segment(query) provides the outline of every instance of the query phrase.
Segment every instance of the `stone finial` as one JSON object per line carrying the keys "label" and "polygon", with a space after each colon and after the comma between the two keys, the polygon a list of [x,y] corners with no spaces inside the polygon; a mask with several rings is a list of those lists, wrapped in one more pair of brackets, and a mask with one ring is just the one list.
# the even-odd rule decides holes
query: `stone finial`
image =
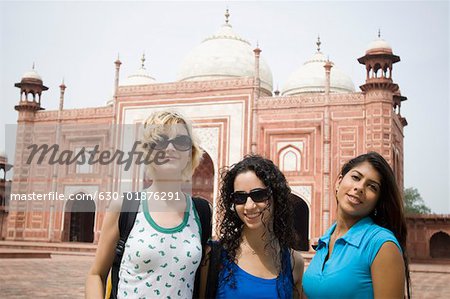
{"label": "stone finial", "polygon": [[119,53],[118,53],[116,61],[114,61],[115,67],[116,65],[116,70],[117,70],[119,69],[121,64],[122,64],[119,57]]}
{"label": "stone finial", "polygon": [[277,96],[279,96],[280,93],[278,83],[275,92],[274,90],[274,95]]}
{"label": "stone finial", "polygon": [[61,85],[59,86],[61,90],[67,89],[66,88],[66,86],[64,82],[64,78],[63,77]]}
{"label": "stone finial", "polygon": [[259,55],[262,51],[259,47],[259,43],[257,40],[256,44],[256,48],[252,51],[257,55]]}
{"label": "stone finial", "polygon": [[320,52],[320,47],[321,43],[320,39],[320,35],[318,35],[317,42],[316,41],[317,48],[317,52]]}
{"label": "stone finial", "polygon": [[331,61],[330,60],[328,55],[327,58],[327,59],[325,63],[324,67],[327,71],[331,71],[330,70],[333,66],[333,62]]}
{"label": "stone finial", "polygon": [[141,60],[141,68],[144,69],[145,69],[145,53],[143,53]]}
{"label": "stone finial", "polygon": [[229,23],[229,19],[230,13],[229,15],[229,10],[230,9],[226,8],[225,17],[225,23],[228,24]]}
{"label": "stone finial", "polygon": [[381,38],[381,31],[382,30],[378,29],[378,38]]}

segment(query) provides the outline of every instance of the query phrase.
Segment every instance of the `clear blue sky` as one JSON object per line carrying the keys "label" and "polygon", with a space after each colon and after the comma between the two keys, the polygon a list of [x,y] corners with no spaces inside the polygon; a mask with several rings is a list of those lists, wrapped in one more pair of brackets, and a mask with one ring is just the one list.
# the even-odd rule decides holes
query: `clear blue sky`
{"label": "clear blue sky", "polygon": [[63,77],[67,86],[65,108],[101,106],[111,97],[114,77],[114,62],[119,52],[122,63],[121,80],[138,69],[142,52],[146,53],[148,71],[160,82],[174,82],[180,63],[190,50],[216,31],[224,21],[224,10],[228,6],[231,14],[230,21],[235,31],[255,45],[258,40],[264,58],[272,69],[275,86],[282,87],[291,73],[295,70],[315,52],[317,34],[321,36],[322,50],[342,70],[352,77],[356,88],[364,82],[366,69],[355,60],[363,55],[367,45],[376,37],[379,27],[383,37],[401,58],[401,62],[394,65],[393,77],[408,100],[402,104],[402,115],[406,117],[409,124],[405,129],[405,186],[417,188],[428,205],[436,213],[450,213],[449,85],[449,2],[390,1],[364,2],[174,2],[33,2],[0,2],[0,82],[1,112],[0,149],[5,149],[4,124],[16,123],[17,115],[13,108],[19,99],[19,90],[13,86],[35,61],[36,69],[50,89],[43,94],[42,103],[46,109],[57,109],[59,100],[59,85]]}

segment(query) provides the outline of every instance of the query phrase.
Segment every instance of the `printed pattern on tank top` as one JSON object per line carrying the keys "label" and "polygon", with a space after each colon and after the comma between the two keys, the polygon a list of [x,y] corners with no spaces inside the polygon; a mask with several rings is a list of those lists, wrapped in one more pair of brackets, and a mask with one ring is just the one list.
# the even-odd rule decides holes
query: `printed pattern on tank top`
{"label": "printed pattern on tank top", "polygon": [[155,224],[148,213],[143,212],[146,205],[141,202],[134,225],[125,245],[125,249],[119,272],[118,298],[172,298],[192,298],[195,274],[200,263],[202,254],[200,234],[200,223],[191,198],[188,197],[187,211],[189,211],[179,226],[167,229],[159,227]]}

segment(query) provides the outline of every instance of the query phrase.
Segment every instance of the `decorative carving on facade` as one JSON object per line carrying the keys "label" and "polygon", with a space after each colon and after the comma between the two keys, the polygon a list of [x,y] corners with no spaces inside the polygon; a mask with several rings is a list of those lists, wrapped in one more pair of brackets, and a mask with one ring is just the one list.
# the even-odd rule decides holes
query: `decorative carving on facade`
{"label": "decorative carving on facade", "polygon": [[194,131],[195,131],[199,139],[203,149],[209,154],[213,162],[215,167],[218,167],[219,163],[218,158],[219,134],[219,127],[194,127]]}
{"label": "decorative carving on facade", "polygon": [[251,88],[254,84],[254,79],[251,77],[242,77],[242,78],[218,80],[196,81],[183,81],[171,83],[153,84],[134,86],[119,86],[118,97],[134,95],[168,93],[191,92],[203,92],[206,90],[214,90],[240,88]]}
{"label": "decorative carving on facade", "polygon": [[[86,118],[90,118],[94,117],[96,118],[107,117],[111,117],[113,112],[112,107],[101,107],[97,108],[87,108],[79,109],[61,110],[61,119],[71,119]],[[52,111],[40,111],[35,114],[35,121],[58,121],[58,116],[59,110],[54,110]]]}
{"label": "decorative carving on facade", "polygon": [[366,93],[366,102],[375,101],[378,103],[383,100],[387,100],[392,101],[393,97],[393,93],[389,91],[383,90],[371,90],[370,93]]}
{"label": "decorative carving on facade", "polygon": [[311,195],[312,187],[310,186],[292,186],[291,184],[291,190],[297,195],[307,202],[310,207],[311,204]]}
{"label": "decorative carving on facade", "polygon": [[[274,106],[279,107],[289,107],[293,106],[298,107],[320,104],[325,104],[326,100],[325,94],[305,94],[303,95],[290,96],[274,97],[263,97],[258,100],[258,108],[265,109],[263,108],[268,108],[272,109]],[[330,104],[354,103],[358,102],[362,102],[364,99],[364,93],[347,93],[343,94],[330,94]]]}

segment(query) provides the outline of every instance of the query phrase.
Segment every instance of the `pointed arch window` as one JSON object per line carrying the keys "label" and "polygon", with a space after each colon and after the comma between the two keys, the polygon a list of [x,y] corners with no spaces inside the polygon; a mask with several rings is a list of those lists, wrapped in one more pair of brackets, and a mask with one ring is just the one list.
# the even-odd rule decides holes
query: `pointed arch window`
{"label": "pointed arch window", "polygon": [[291,145],[290,145],[281,150],[279,154],[280,167],[282,171],[301,171],[301,151],[297,148]]}
{"label": "pointed arch window", "polygon": [[[88,162],[90,157],[89,152],[93,150],[93,148],[91,147],[85,147],[84,150],[84,157],[80,156],[76,164],[76,173],[81,174],[89,174],[94,173],[94,170],[93,165]],[[78,153],[84,149],[81,147],[77,147],[76,149],[75,147],[75,152]]]}

